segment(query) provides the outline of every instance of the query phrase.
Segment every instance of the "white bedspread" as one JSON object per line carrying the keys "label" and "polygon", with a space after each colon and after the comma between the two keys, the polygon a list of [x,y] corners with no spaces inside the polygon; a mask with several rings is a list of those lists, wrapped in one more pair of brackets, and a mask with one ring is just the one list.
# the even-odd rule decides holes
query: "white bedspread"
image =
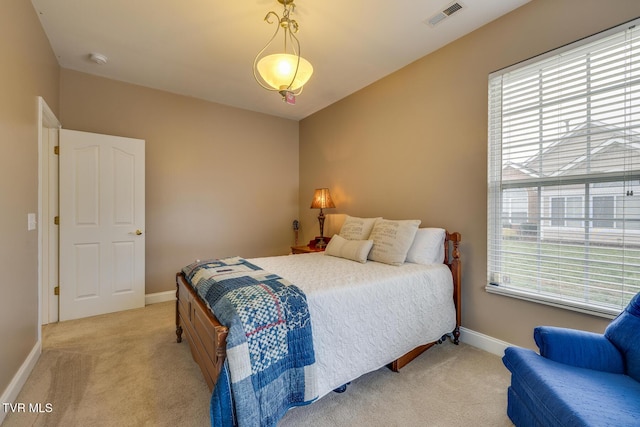
{"label": "white bedspread", "polygon": [[319,396],[323,396],[334,389],[364,374],[384,366],[416,347],[436,340],[453,331],[456,317],[452,294],[453,285],[451,272],[445,264],[423,265],[406,263],[400,266],[395,266],[369,261],[365,264],[317,253],[249,259],[249,261],[272,273],[277,274],[293,283],[305,292],[312,320],[313,338],[316,358]]}

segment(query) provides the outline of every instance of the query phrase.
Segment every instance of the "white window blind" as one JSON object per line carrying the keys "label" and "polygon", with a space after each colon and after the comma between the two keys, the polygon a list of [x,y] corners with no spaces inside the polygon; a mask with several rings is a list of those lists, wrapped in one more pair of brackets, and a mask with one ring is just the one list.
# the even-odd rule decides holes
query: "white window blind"
{"label": "white window blind", "polygon": [[488,291],[610,317],[616,315],[640,289],[640,30],[637,26],[639,19],[491,74],[489,80],[488,215]]}

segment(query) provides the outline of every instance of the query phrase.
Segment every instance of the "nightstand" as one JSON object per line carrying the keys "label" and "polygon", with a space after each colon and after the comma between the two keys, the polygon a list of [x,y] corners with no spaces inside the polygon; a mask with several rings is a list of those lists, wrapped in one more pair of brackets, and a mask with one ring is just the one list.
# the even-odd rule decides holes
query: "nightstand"
{"label": "nightstand", "polygon": [[317,237],[311,240],[306,246],[291,246],[292,254],[300,254],[318,252],[323,252],[331,239],[330,237],[323,237],[324,243],[325,243],[324,247],[320,248],[316,248],[316,243],[321,237]]}
{"label": "nightstand", "polygon": [[323,252],[325,248],[318,249],[318,248],[307,246],[292,246],[291,248],[292,254],[300,254],[318,252]]}

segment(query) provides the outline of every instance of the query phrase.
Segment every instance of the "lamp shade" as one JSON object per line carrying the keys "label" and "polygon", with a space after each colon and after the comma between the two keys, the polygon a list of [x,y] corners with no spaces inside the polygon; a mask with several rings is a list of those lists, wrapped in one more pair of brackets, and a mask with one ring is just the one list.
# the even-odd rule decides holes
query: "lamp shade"
{"label": "lamp shade", "polygon": [[335,208],[335,205],[331,198],[331,196],[328,188],[321,188],[315,190],[312,202],[310,208],[322,209],[327,208]]}
{"label": "lamp shade", "polygon": [[[278,90],[283,90],[289,88],[289,90],[294,91],[302,87],[310,78],[313,72],[313,67],[308,61],[300,56],[298,66],[298,56],[290,54],[283,53],[279,54],[274,54],[266,56],[260,59],[257,64],[257,70],[264,81],[270,86]],[[296,66],[298,69],[296,75]]]}

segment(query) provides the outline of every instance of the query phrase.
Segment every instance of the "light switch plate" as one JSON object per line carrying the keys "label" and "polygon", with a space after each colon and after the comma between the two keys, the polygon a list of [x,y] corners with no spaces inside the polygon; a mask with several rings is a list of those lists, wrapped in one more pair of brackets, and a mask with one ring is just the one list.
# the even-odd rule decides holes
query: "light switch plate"
{"label": "light switch plate", "polygon": [[37,225],[36,216],[36,214],[34,213],[28,213],[27,215],[28,227],[28,231],[35,230]]}

